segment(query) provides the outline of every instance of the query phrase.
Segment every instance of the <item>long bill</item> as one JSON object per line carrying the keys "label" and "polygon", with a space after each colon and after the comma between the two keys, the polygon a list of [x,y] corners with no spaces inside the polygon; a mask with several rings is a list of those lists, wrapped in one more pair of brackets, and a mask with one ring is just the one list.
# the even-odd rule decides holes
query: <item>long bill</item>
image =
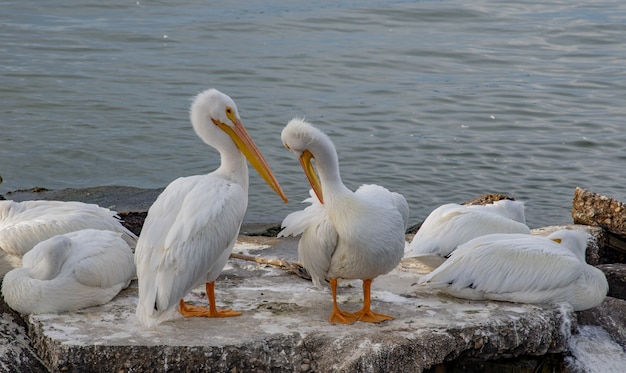
{"label": "long bill", "polygon": [[272,189],[287,203],[288,199],[284,193],[265,159],[239,119],[234,118],[233,122],[235,126],[231,127],[219,121],[214,120],[214,123],[227,133],[232,138],[236,145],[259,174]]}
{"label": "long bill", "polygon": [[313,165],[312,160],[314,156],[309,150],[305,150],[299,158],[299,160],[306,176],[312,188],[319,200],[323,205],[324,201],[323,198],[322,187]]}

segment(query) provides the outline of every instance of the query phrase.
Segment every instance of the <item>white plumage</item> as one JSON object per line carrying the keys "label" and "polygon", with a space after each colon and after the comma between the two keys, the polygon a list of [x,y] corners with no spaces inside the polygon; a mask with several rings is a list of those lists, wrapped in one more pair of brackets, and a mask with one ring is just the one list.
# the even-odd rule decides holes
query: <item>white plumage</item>
{"label": "white plumage", "polygon": [[128,285],[135,272],[132,249],[121,237],[122,233],[104,230],[86,229],[55,236],[39,243],[23,256],[23,267],[11,270],[5,275],[2,285],[2,295],[9,306],[20,313],[29,314],[54,313],[75,310],[107,303],[124,288]]}
{"label": "white plumage", "polygon": [[430,273],[421,277],[418,283],[434,288],[438,288],[451,295],[462,298],[477,300],[493,300],[528,303],[569,302],[576,311],[595,307],[602,302],[608,291],[607,279],[601,270],[586,263],[585,252],[590,235],[582,230],[559,230],[546,237],[521,234],[496,234],[481,236],[459,246],[442,265]]}
{"label": "white plumage", "polygon": [[525,223],[524,206],[523,202],[504,199],[485,205],[471,205],[445,204],[432,211],[422,224],[409,245],[405,254],[406,258],[414,257],[430,267],[438,267],[450,253],[454,251],[457,246],[479,236],[497,233],[519,233],[530,234],[530,229]]}
{"label": "white plumage", "polygon": [[17,202],[9,200],[0,201],[0,247],[13,268],[21,266],[21,257],[38,243],[57,235],[89,228],[119,232],[130,246],[134,247],[137,237],[122,225],[116,212],[96,205],[79,202],[72,202],[40,200]]}
{"label": "white plumage", "polygon": [[[330,319],[331,323],[350,323],[357,320],[373,322],[380,322],[394,317],[370,312],[370,286],[373,279],[392,270],[401,260],[405,245],[405,233],[409,212],[408,204],[402,195],[393,193],[379,185],[362,185],[355,193],[348,189],[341,180],[336,150],[330,139],[322,132],[303,120],[293,118],[283,130],[281,137],[286,147],[298,157],[312,187],[311,198],[304,201],[312,204],[303,210],[289,214],[282,223],[283,229],[278,236],[301,235],[298,248],[299,259],[310,273],[316,286],[328,278],[333,294],[333,312]],[[336,299],[337,278],[348,279],[363,279],[364,305],[362,310],[356,313],[347,313],[338,309]],[[319,180],[311,162],[313,158],[319,175]]]}
{"label": "white plumage", "polygon": [[[221,156],[221,166],[210,174],[179,178],[168,185],[150,208],[137,244],[135,259],[137,266],[139,298],[136,314],[144,325],[150,327],[167,319],[172,309],[178,304],[183,315],[215,317],[238,316],[239,312],[216,309],[213,291],[214,282],[221,272],[235,243],[247,207],[248,197],[248,173],[246,157],[263,178],[287,202],[286,198],[265,160],[243,126],[235,104],[231,98],[214,89],[201,92],[195,99],[191,107],[191,122],[198,136],[209,145],[217,149]],[[206,283],[209,308],[191,306],[184,303],[182,298],[201,283]]]}

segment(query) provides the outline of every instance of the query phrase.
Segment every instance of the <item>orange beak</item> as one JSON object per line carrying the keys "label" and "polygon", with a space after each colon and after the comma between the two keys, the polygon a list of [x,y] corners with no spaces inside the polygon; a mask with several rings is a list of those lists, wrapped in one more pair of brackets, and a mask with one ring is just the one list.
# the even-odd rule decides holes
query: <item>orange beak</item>
{"label": "orange beak", "polygon": [[217,120],[212,119],[214,123],[230,136],[237,146],[257,172],[274,191],[287,203],[288,199],[284,193],[265,159],[239,119],[233,116],[228,118],[234,123],[234,127],[231,127]]}
{"label": "orange beak", "polygon": [[319,200],[322,204],[324,203],[322,189],[321,184],[313,166],[312,159],[314,159],[314,155],[309,151],[305,150],[299,158],[300,163],[309,182],[312,188]]}

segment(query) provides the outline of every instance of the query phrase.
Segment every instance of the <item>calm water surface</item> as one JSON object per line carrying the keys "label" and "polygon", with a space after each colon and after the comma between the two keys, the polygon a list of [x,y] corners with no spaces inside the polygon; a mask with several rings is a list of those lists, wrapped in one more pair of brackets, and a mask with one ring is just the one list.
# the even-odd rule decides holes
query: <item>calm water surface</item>
{"label": "calm water surface", "polygon": [[486,0],[460,3],[452,1],[276,1],[107,1],[55,1],[0,1],[0,174],[5,180],[0,193],[39,185],[54,189],[109,185],[125,185],[149,188],[163,187],[177,177],[210,172],[219,164],[218,154],[195,136],[187,116],[192,95],[213,86],[235,98],[244,122],[269,161],[291,202],[286,206],[252,170],[248,221],[278,221],[287,213],[302,207],[298,202],[307,196],[308,185],[297,161],[281,144],[280,131],[293,116],[303,116],[332,136],[338,149],[344,182],[352,188],[372,181],[404,194],[412,207],[411,224],[417,223],[441,203],[462,202],[488,192],[500,192],[527,201],[527,219],[530,227],[571,222],[571,202],[576,185],[626,201],[626,114],[626,3],[622,1],[512,3]]}

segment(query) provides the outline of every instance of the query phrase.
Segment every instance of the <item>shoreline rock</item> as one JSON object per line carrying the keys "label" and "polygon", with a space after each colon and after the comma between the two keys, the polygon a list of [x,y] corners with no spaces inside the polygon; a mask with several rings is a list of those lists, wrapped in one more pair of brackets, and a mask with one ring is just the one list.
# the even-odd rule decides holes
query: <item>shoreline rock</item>
{"label": "shoreline rock", "polygon": [[[18,341],[18,346],[0,354],[0,366],[10,371],[33,372],[84,371],[221,371],[370,372],[463,370],[478,372],[493,366],[500,371],[533,372],[546,365],[567,372],[573,358],[568,355],[568,339],[583,325],[601,326],[622,348],[626,347],[626,301],[614,298],[626,295],[626,267],[621,263],[606,263],[608,241],[616,234],[601,226],[593,227],[585,226],[596,238],[598,243],[589,247],[586,260],[604,270],[611,285],[610,296],[597,308],[574,313],[568,305],[525,305],[501,302],[474,302],[451,298],[413,288],[415,270],[410,263],[403,262],[395,271],[374,281],[375,308],[389,309],[397,320],[376,325],[331,326],[326,320],[330,304],[328,291],[313,290],[311,283],[287,272],[267,265],[231,259],[217,284],[218,300],[245,312],[242,317],[222,320],[198,320],[178,318],[146,332],[135,320],[136,284],[127,289],[106,305],[60,315],[21,316],[3,304],[3,325],[0,338],[8,342]],[[97,204],[117,210],[131,229],[138,234],[148,208],[161,191],[112,186],[56,191],[39,189],[7,193],[6,198],[18,200],[39,199],[76,200]],[[248,223],[244,221],[236,249],[247,254],[295,261],[297,239],[275,239],[279,223]],[[347,307],[361,301],[360,282],[345,282],[340,290],[342,304]],[[204,303],[203,290],[196,290],[188,297],[191,302]],[[558,227],[546,227],[534,233],[545,234]]]}

